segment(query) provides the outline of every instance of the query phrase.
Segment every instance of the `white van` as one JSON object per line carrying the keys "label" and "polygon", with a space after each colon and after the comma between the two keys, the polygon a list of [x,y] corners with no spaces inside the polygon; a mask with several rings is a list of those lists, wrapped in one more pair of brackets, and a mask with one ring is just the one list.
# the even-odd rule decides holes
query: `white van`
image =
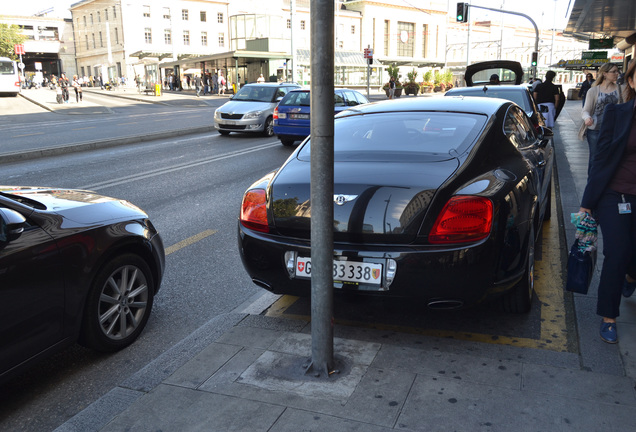
{"label": "white van", "polygon": [[0,93],[10,93],[17,97],[21,90],[20,79],[17,64],[16,62],[6,57],[0,57]]}

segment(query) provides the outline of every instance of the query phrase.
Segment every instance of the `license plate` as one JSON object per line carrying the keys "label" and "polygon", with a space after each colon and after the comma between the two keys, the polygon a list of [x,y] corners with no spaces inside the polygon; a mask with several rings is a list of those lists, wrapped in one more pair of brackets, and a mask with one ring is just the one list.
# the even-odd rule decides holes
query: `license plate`
{"label": "license plate", "polygon": [[[333,260],[333,276],[334,282],[352,282],[364,284],[380,285],[382,280],[382,264],[351,261],[343,261]],[[303,257],[298,257],[296,262],[295,271],[296,277],[305,278],[311,278],[311,258]]]}
{"label": "license plate", "polygon": [[236,122],[234,121],[229,120],[225,120],[224,123],[226,125],[236,125]]}
{"label": "license plate", "polygon": [[288,116],[292,119],[310,119],[310,114],[291,114]]}

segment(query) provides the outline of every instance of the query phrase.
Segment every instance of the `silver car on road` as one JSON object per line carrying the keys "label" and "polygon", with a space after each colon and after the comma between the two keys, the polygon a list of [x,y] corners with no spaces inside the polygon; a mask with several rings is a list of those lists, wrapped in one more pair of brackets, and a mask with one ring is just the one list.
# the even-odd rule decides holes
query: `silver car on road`
{"label": "silver car on road", "polygon": [[214,120],[215,127],[221,135],[227,135],[231,132],[254,132],[261,133],[267,136],[273,136],[273,112],[280,100],[292,89],[300,88],[298,84],[286,83],[259,83],[244,85],[230,100],[215,111]]}

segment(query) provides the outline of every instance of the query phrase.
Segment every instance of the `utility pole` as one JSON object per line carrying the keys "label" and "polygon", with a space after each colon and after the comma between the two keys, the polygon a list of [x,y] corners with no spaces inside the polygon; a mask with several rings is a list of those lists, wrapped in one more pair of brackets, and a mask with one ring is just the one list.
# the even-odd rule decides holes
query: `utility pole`
{"label": "utility pole", "polygon": [[290,0],[290,15],[291,47],[291,60],[292,64],[291,71],[291,75],[292,77],[291,82],[296,82],[296,56],[294,42],[294,29],[295,7],[295,0]]}
{"label": "utility pole", "polygon": [[311,362],[305,372],[326,379],[334,369],[333,334],[333,227],[334,137],[334,117],[333,113],[334,99],[334,1],[311,0],[310,4],[311,16],[311,72],[311,147],[310,151],[311,163],[310,185],[311,208],[311,258],[312,266],[311,289],[311,319],[312,353]]}

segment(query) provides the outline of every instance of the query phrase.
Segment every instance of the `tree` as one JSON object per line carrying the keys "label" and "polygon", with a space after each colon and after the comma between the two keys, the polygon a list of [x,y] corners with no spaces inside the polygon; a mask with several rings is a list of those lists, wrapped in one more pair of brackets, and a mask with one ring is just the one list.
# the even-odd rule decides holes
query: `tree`
{"label": "tree", "polygon": [[14,45],[21,44],[27,39],[21,32],[21,28],[17,25],[11,24],[0,23],[0,57],[8,57],[17,61],[18,57],[15,53]]}

